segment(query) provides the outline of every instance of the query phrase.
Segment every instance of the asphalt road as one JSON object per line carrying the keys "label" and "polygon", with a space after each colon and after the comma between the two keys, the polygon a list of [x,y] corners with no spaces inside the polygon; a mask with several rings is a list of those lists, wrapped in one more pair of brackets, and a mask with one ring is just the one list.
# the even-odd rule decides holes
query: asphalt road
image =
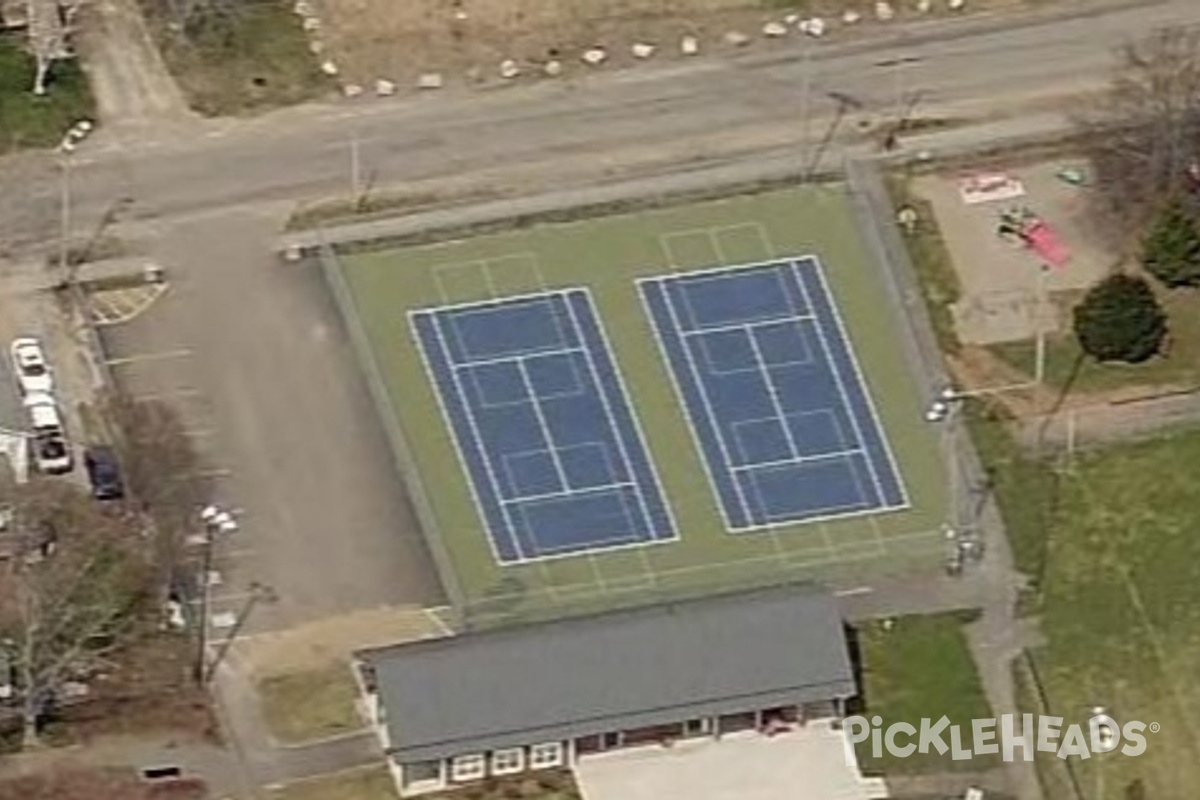
{"label": "asphalt road", "polygon": [[[1163,0],[1110,10],[1111,3],[1091,2],[1084,11],[1027,18],[1014,28],[1011,19],[925,23],[879,41],[846,43],[796,39],[759,53],[654,66],[560,82],[546,81],[492,90],[338,102],[282,111],[254,119],[103,131],[74,155],[71,179],[75,227],[80,233],[90,230],[105,209],[122,196],[134,199],[126,218],[154,220],[247,203],[301,200],[349,192],[351,139],[357,139],[362,179],[376,184],[435,187],[438,180],[461,184],[474,176],[481,186],[517,181],[536,192],[564,182],[579,183],[668,170],[681,164],[749,157],[821,138],[836,107],[831,91],[858,103],[840,130],[849,135],[869,122],[890,119],[916,94],[916,114],[978,121],[1067,111],[1080,92],[1100,87],[1108,76],[1115,46],[1160,26],[1200,21],[1200,5],[1190,0]],[[60,180],[55,156],[37,154],[9,160],[5,175],[23,188],[0,205],[0,216],[13,248],[53,236],[57,229]]]}

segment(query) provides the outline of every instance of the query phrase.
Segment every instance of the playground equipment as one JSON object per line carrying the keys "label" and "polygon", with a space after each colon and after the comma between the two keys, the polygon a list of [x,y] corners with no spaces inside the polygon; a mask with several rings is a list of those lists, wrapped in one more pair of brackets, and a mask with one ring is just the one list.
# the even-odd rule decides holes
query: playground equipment
{"label": "playground equipment", "polygon": [[1070,252],[1046,222],[1027,207],[1013,207],[1000,213],[1000,223],[997,230],[998,235],[1008,240],[1017,242],[1034,251],[1044,263],[1057,267],[1065,265],[1070,258]]}

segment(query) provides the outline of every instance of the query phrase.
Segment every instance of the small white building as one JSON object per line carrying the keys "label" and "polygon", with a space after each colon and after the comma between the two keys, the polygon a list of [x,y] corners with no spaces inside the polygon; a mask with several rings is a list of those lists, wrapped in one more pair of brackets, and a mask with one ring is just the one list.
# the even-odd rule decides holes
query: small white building
{"label": "small white building", "polygon": [[766,732],[842,715],[843,702],[857,693],[841,620],[832,597],[809,586],[789,586],[454,636],[363,652],[358,654],[375,726],[402,796],[410,796],[484,778],[573,765],[590,754],[618,748],[755,729]]}

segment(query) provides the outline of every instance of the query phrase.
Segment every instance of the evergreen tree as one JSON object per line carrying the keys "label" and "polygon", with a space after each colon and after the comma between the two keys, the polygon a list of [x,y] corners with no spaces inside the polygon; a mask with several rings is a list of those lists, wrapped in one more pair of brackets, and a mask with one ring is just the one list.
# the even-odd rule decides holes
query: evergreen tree
{"label": "evergreen tree", "polygon": [[1143,243],[1143,264],[1147,270],[1167,287],[1192,286],[1200,285],[1200,228],[1180,202],[1174,200],[1160,212]]}
{"label": "evergreen tree", "polygon": [[1149,284],[1141,278],[1117,273],[1103,280],[1091,288],[1085,298],[1074,310],[1074,330],[1083,350],[1100,361],[1122,361],[1134,363],[1145,361],[1157,353],[1167,332],[1167,319]]}

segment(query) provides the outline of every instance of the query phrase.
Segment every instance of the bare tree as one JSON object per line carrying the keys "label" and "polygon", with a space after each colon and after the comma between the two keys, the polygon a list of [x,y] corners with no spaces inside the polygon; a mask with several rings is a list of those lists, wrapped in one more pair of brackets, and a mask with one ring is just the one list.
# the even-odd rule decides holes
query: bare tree
{"label": "bare tree", "polygon": [[1095,174],[1094,210],[1100,228],[1119,241],[1141,231],[1151,216],[1169,199],[1182,199],[1194,208],[1196,191],[1200,188],[1200,29],[1179,27],[1163,29],[1144,40],[1121,47],[1114,77],[1108,92],[1081,112],[1077,121]]}
{"label": "bare tree", "polygon": [[160,591],[167,592],[183,561],[185,537],[194,525],[196,510],[208,502],[196,480],[198,457],[179,414],[173,406],[157,400],[137,400],[127,395],[119,394],[106,398],[103,407],[104,414],[114,425],[128,493],[140,503],[148,518],[152,557]]}
{"label": "bare tree", "polygon": [[15,688],[20,702],[26,746],[37,745],[40,720],[68,681],[87,674],[134,630],[151,581],[148,562],[140,552],[142,544],[127,516],[106,511],[76,486],[57,481],[36,480],[14,489],[8,535],[13,538],[8,566],[0,579],[0,633],[9,641],[16,670]]}

